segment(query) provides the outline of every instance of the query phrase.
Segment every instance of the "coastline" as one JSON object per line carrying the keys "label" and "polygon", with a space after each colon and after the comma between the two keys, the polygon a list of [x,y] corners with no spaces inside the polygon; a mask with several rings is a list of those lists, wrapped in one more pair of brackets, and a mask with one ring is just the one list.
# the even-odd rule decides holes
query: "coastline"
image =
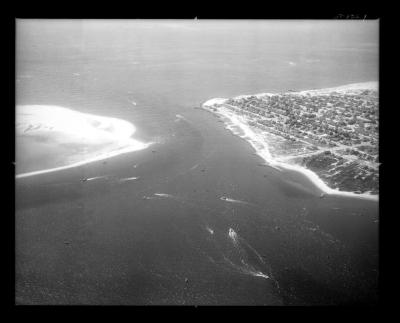
{"label": "coastline", "polygon": [[16,127],[16,135],[18,136],[31,138],[39,143],[44,141],[49,144],[49,148],[60,146],[71,147],[69,153],[65,159],[78,160],[59,166],[16,174],[16,178],[21,178],[53,172],[80,166],[90,163],[103,160],[123,154],[148,148],[152,143],[145,143],[131,137],[137,131],[133,124],[124,120],[108,117],[100,116],[84,113],[59,106],[37,105],[25,105],[23,106],[17,106]]}
{"label": "coastline", "polygon": [[[229,98],[214,98],[202,103],[202,108],[222,117],[226,118],[229,122],[225,122],[225,128],[229,130],[234,134],[246,140],[255,150],[258,155],[265,160],[268,166],[278,169],[284,169],[296,171],[306,176],[324,195],[328,195],[348,197],[364,199],[379,202],[379,195],[365,193],[359,194],[347,191],[341,191],[331,188],[314,172],[303,166],[285,163],[274,160],[268,150],[268,142],[262,139],[239,117],[223,108],[216,109],[212,107],[217,104],[224,104]],[[310,94],[313,95],[328,94],[334,92],[339,92],[346,93],[356,91],[362,91],[368,89],[372,89],[377,90],[378,86],[378,82],[366,82],[364,83],[356,83],[335,87],[294,92],[293,93],[304,95]],[[234,99],[250,97],[259,97],[275,95],[274,93],[261,93],[252,95],[243,95],[235,96]],[[242,131],[235,131],[234,127],[238,128]]]}
{"label": "coastline", "polygon": [[[377,81],[373,81],[369,82],[365,82],[355,83],[333,87],[317,89],[307,90],[281,92],[284,93],[290,93],[301,94],[305,95],[308,93],[318,95],[323,94],[327,94],[335,91],[341,93],[366,90],[378,90],[379,86]],[[241,94],[231,98],[235,99],[247,98],[252,96],[256,97],[271,96],[279,93],[263,92],[262,93],[252,94]],[[230,98],[212,98],[201,104],[203,105],[210,106],[216,104],[222,104]]]}
{"label": "coastline", "polygon": [[[19,303],[75,304],[84,301],[90,304],[158,304],[175,305],[180,303],[212,305],[216,304],[279,305],[319,304],[349,302],[356,298],[349,293],[355,288],[361,288],[362,294],[373,298],[373,272],[358,263],[368,262],[375,268],[374,248],[377,224],[372,221],[377,218],[376,203],[366,201],[340,198],[319,199],[317,191],[306,178],[291,171],[278,172],[271,168],[256,166],[263,161],[254,154],[251,146],[222,127],[215,116],[197,109],[183,113],[199,132],[194,132],[189,124],[177,123],[181,145],[172,140],[156,148],[157,152],[153,154],[150,149],[117,158],[106,165],[96,163],[85,172],[78,169],[17,181],[17,271],[18,279],[16,290]],[[309,297],[300,302],[298,298],[309,293],[309,284],[314,287],[320,283],[326,284],[326,296]],[[297,179],[307,187],[303,190],[291,185],[290,179]],[[56,284],[60,276],[67,277],[69,284]],[[230,227],[237,235],[237,246],[229,233]],[[90,185],[80,182],[82,174],[88,176]],[[194,295],[205,295],[200,298],[192,298],[185,293],[189,289]],[[290,290],[293,281],[300,281],[296,291]],[[315,275],[315,268],[324,268],[323,275]],[[350,287],[342,294],[337,294],[344,284]],[[145,296],[149,285],[154,291],[149,297]],[[164,114],[160,113],[158,121],[163,125]],[[90,288],[90,297],[82,286]],[[307,278],[305,272],[313,274],[313,278]],[[112,271],[113,279],[105,279]],[[163,286],[167,284],[172,287],[167,290]],[[81,273],[72,278],[71,273]],[[49,293],[40,293],[44,288]]]}
{"label": "coastline", "polygon": [[23,178],[38,175],[49,173],[81,166],[87,164],[107,159],[114,157],[119,155],[128,153],[147,148],[154,143],[148,143],[141,147],[144,147],[139,149],[136,147],[123,149],[108,153],[100,155],[96,157],[78,162],[68,165],[53,168],[35,171],[18,174],[15,175],[16,178]]}

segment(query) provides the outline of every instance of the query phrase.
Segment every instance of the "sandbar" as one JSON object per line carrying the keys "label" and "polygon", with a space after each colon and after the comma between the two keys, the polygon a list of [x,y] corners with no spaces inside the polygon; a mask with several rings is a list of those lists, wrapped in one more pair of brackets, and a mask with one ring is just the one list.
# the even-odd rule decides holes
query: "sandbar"
{"label": "sandbar", "polygon": [[[137,131],[133,124],[125,120],[79,112],[65,107],[46,105],[21,105],[16,107],[16,138],[27,138],[31,144],[43,147],[43,142],[46,151],[41,151],[38,147],[36,154],[49,153],[52,149],[59,152],[62,147],[62,154],[54,153],[54,167],[47,167],[41,170],[39,165],[34,165],[39,169],[17,174],[15,178],[20,178],[52,172],[79,166],[123,154],[147,148],[152,143],[145,143],[131,137]],[[17,165],[21,162],[30,163],[24,157],[24,147],[19,147],[20,157],[17,153]]]}

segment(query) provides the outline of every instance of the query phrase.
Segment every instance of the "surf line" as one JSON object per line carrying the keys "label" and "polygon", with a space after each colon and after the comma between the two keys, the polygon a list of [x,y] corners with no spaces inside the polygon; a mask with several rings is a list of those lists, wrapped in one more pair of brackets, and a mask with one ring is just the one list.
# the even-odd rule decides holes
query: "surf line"
{"label": "surf line", "polygon": [[[218,98],[216,99],[212,99],[202,104],[202,107],[211,112],[217,115],[221,115],[229,120],[228,122],[223,122],[226,124],[226,128],[234,134],[246,140],[255,150],[257,155],[264,159],[269,167],[271,167],[281,172],[283,170],[293,170],[303,174],[325,195],[339,196],[364,199],[375,201],[379,201],[379,195],[374,195],[365,193],[361,194],[357,194],[353,192],[344,191],[340,191],[337,189],[332,189],[314,172],[309,169],[299,165],[285,163],[273,158],[269,151],[266,143],[247,123],[245,118],[237,116],[236,114],[223,107],[218,107],[218,110],[212,105],[226,103],[227,99]],[[243,133],[235,131],[234,127],[239,128]],[[261,150],[256,144],[260,144],[264,147]],[[270,95],[269,93],[265,93],[265,95]]]}

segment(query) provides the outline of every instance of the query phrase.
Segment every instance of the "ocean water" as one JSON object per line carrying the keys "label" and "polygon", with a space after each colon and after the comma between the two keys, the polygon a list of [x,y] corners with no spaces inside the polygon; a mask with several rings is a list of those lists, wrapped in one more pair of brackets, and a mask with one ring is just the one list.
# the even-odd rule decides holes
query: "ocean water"
{"label": "ocean water", "polygon": [[[317,189],[300,174],[256,166],[258,158],[248,143],[232,135],[209,113],[194,108],[212,97],[228,97],[245,94],[330,87],[378,80],[378,21],[67,21],[17,20],[16,103],[22,105],[56,105],[87,113],[127,120],[136,126],[135,139],[157,143],[147,149],[78,168],[16,181],[17,275],[17,302],[39,304],[236,304],[295,305],[353,303],[375,303],[377,298],[377,236],[378,218],[377,203],[346,198],[319,199]],[[31,163],[25,158],[23,168],[28,171],[49,167],[48,159]],[[232,244],[232,231],[239,237],[239,243]],[[89,183],[81,183],[82,176],[95,179]],[[21,154],[29,150],[16,142]],[[228,203],[220,197],[235,201],[246,203]]]}
{"label": "ocean water", "polygon": [[378,22],[374,21],[288,21],[202,21],[198,22],[154,21],[110,21],[106,22],[86,21],[22,21],[17,24],[17,104],[55,104],[71,106],[79,110],[87,110],[122,115],[133,106],[130,101],[137,102],[136,109],[166,110],[173,113],[186,107],[191,107],[213,97],[228,97],[245,93],[284,91],[290,89],[304,89],[321,88],[368,81],[376,81],[378,77]]}
{"label": "ocean water", "polygon": [[378,22],[374,21],[226,21],[114,21],[60,21],[22,20],[17,23],[17,56],[16,60],[17,104],[51,104],[69,107],[79,111],[134,120],[134,124],[143,132],[143,136],[162,136],[163,127],[153,123],[153,114],[175,114],[197,105],[212,97],[229,97],[241,94],[319,88],[368,81],[378,80]]}

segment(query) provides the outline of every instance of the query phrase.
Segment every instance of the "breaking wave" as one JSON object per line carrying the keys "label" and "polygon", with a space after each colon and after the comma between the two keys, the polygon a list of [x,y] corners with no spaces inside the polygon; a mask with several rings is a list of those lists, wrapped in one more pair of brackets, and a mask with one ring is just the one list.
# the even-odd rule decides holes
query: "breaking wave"
{"label": "breaking wave", "polygon": [[[226,128],[234,134],[246,140],[254,149],[259,156],[264,159],[267,165],[279,171],[284,169],[297,171],[301,173],[311,180],[316,187],[326,194],[362,198],[375,201],[379,199],[378,195],[372,195],[367,193],[359,194],[352,192],[341,191],[329,187],[317,174],[310,170],[299,165],[290,164],[274,159],[269,150],[268,143],[265,138],[255,131],[253,129],[242,116],[236,114],[231,110],[221,105],[228,100],[220,97],[215,99],[211,99],[203,103],[202,107],[221,117],[224,123]],[[334,88],[330,88],[317,90],[302,91],[297,93],[304,95],[308,94],[313,95],[329,94],[333,91],[344,93],[358,91],[365,89],[377,89],[377,82],[360,83],[351,84]],[[269,96],[273,95],[271,92],[252,95],[256,97]],[[237,99],[247,97],[251,95],[241,95],[234,98]],[[219,105],[216,109],[215,105]]]}

